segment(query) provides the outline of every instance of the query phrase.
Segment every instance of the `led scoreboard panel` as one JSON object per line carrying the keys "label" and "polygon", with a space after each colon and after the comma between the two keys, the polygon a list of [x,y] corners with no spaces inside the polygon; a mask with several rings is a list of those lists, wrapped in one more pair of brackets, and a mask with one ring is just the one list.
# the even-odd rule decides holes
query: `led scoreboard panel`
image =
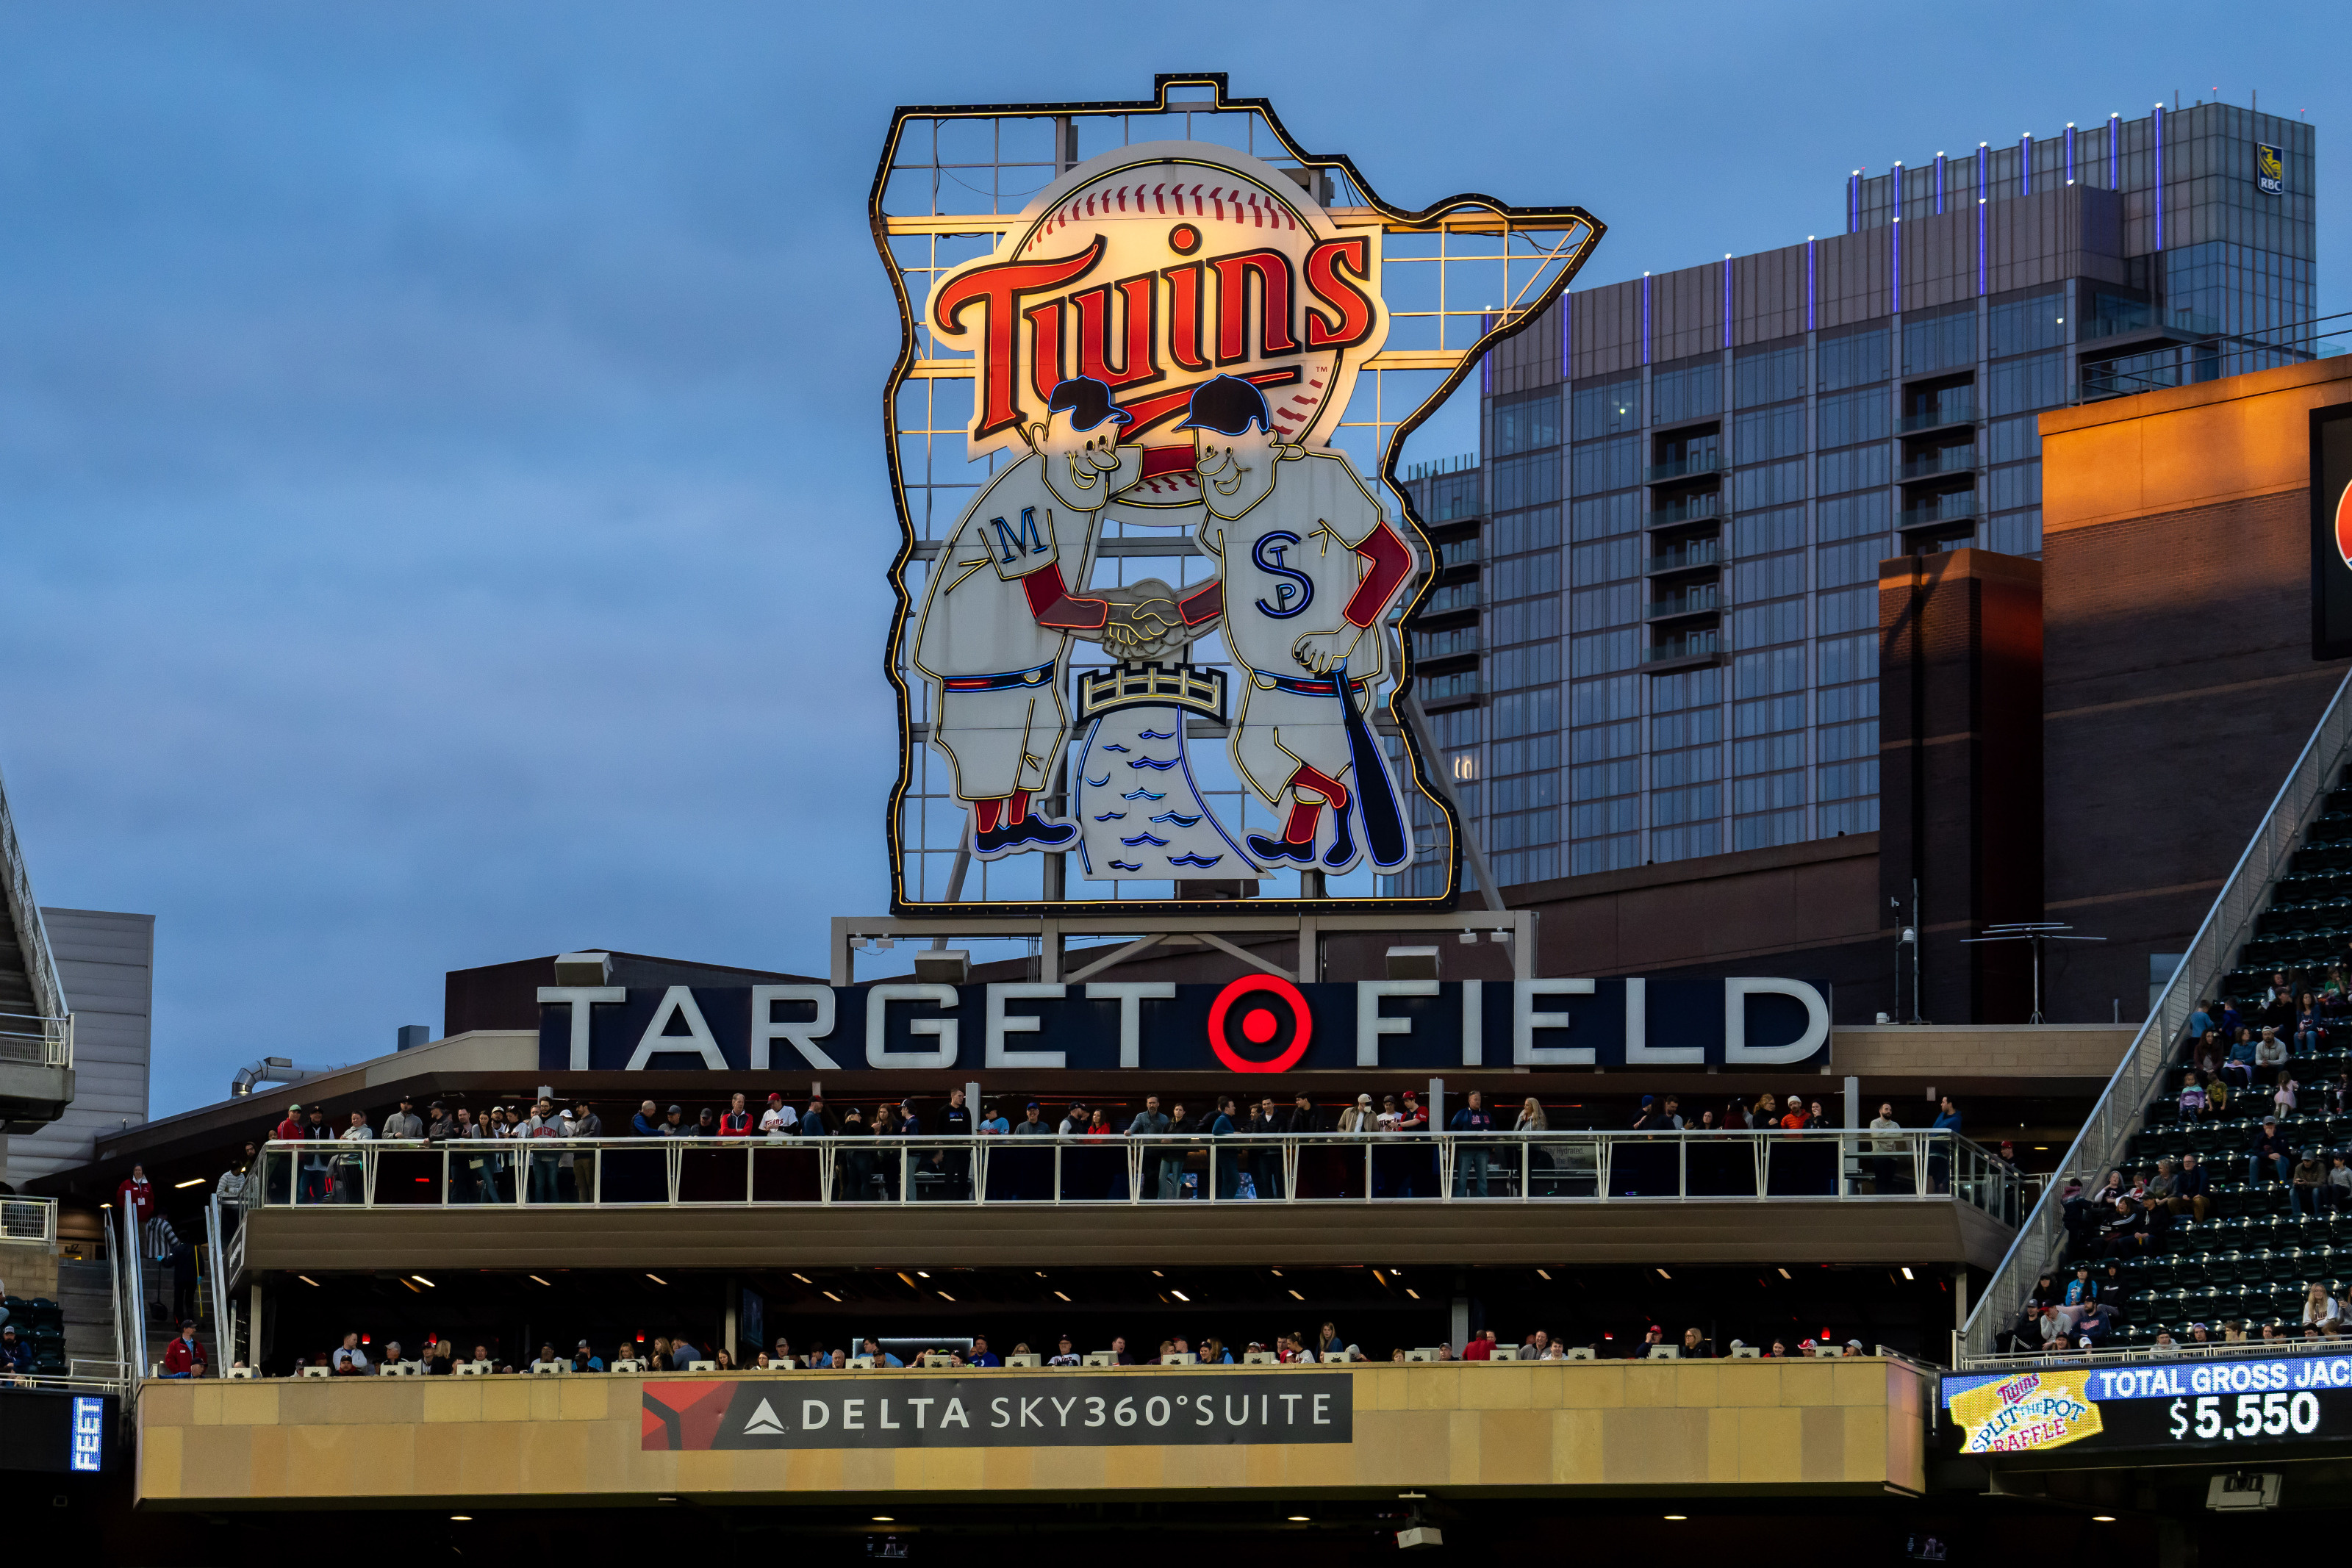
{"label": "led scoreboard panel", "polygon": [[1941,1380],[1951,1445],[1964,1454],[2137,1450],[2235,1450],[2247,1446],[2352,1441],[2352,1356],[2300,1356],[2233,1360],[2163,1360],[2092,1368],[2045,1367],[1995,1375],[1951,1375]]}

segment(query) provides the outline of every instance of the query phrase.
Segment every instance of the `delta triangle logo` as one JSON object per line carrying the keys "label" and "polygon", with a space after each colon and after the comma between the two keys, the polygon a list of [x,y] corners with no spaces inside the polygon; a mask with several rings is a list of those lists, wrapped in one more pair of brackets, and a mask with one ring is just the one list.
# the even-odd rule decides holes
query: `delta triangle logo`
{"label": "delta triangle logo", "polygon": [[742,1436],[784,1436],[787,1430],[766,1399],[762,1398],[745,1424]]}

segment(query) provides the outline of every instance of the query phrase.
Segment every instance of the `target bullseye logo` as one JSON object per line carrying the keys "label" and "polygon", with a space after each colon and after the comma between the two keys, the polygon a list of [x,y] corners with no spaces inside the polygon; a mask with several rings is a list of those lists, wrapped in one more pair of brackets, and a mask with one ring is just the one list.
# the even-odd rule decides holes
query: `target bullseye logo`
{"label": "target bullseye logo", "polygon": [[2352,567],[2352,486],[2347,486],[2338,500],[2335,519],[2335,538],[2339,555],[2348,567]]}
{"label": "target bullseye logo", "polygon": [[[1223,989],[1211,1007],[1207,1028],[1210,1044],[1220,1061],[1229,1069],[1240,1072],[1277,1073],[1287,1071],[1301,1060],[1311,1043],[1312,1019],[1306,998],[1297,986],[1274,975],[1254,975],[1235,980]],[[1229,1019],[1239,1009],[1238,1033],[1252,1047],[1265,1047],[1287,1031],[1289,1042],[1270,1059],[1256,1060],[1237,1051],[1229,1032]]]}

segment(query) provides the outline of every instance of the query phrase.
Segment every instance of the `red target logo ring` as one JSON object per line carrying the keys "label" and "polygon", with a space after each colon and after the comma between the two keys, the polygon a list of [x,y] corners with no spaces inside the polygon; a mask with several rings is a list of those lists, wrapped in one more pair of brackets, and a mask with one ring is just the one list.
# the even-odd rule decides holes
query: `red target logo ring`
{"label": "red target logo ring", "polygon": [[[1225,986],[1213,1003],[1208,1019],[1207,1032],[1212,1049],[1225,1066],[1237,1072],[1276,1073],[1286,1071],[1302,1059],[1311,1043],[1312,1019],[1306,998],[1295,984],[1273,975],[1246,976]],[[1280,1055],[1266,1061],[1254,1061],[1238,1053],[1229,1042],[1226,1027],[1229,1014],[1244,998],[1260,991],[1271,992],[1290,1013],[1295,1033],[1291,1043]],[[1277,1033],[1281,1023],[1271,1009],[1262,1007],[1246,1009],[1241,1020],[1242,1035],[1253,1044],[1265,1044]]]}

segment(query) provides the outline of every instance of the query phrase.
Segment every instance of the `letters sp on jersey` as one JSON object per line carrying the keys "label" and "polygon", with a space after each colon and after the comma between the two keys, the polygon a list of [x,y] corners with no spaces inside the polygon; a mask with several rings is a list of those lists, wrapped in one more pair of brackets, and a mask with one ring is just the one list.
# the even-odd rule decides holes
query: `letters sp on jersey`
{"label": "letters sp on jersey", "polygon": [[[1633,1067],[1815,1068],[1830,1061],[1831,990],[1825,980],[1740,977],[1704,980],[1370,981],[1249,989],[1218,1004],[1233,987],[1142,982],[944,986],[904,980],[840,988],[813,984],[726,988],[542,988],[540,1064],[543,1071],[707,1070],[716,1071],[1024,1069],[1043,1071],[1248,1071],[1287,1059],[1286,1072],[1477,1068],[1568,1070]],[[1253,1040],[1244,1022],[1262,1009],[1274,1030]],[[1212,1039],[1212,1019],[1223,1017],[1224,1039]],[[1303,1029],[1308,1044],[1293,1057],[1291,1050]]]}

